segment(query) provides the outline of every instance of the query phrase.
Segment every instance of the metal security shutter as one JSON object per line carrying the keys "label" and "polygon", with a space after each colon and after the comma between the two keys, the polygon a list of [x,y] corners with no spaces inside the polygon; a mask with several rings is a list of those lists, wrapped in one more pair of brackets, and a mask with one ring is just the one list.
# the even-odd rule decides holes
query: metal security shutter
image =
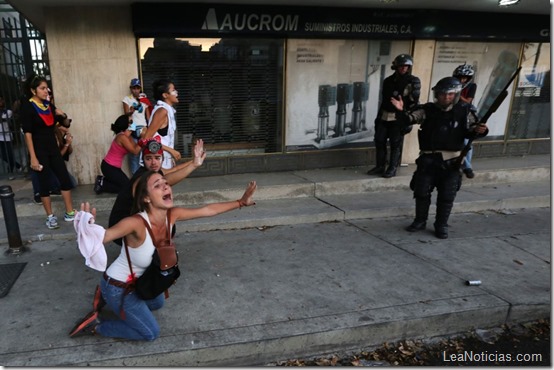
{"label": "metal security shutter", "polygon": [[178,136],[176,143],[176,149],[186,156],[190,153],[188,145],[193,138],[202,138],[213,155],[235,155],[269,153],[281,151],[281,122],[282,68],[283,40],[243,39],[222,39],[207,52],[201,50],[201,46],[194,46],[194,39],[181,40],[170,38],[155,38],[154,47],[147,49],[142,62],[143,89],[152,99],[152,82],[159,78],[170,78],[178,89],[180,102],[176,107]]}

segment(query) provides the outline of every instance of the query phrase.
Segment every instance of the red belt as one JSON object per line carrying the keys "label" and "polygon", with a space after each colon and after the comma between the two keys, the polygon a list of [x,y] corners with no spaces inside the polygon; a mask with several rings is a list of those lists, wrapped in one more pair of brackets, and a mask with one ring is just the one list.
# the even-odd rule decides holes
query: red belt
{"label": "red belt", "polygon": [[127,287],[128,289],[128,284],[112,278],[108,276],[106,272],[105,271],[103,276],[107,283],[114,286],[126,289]]}

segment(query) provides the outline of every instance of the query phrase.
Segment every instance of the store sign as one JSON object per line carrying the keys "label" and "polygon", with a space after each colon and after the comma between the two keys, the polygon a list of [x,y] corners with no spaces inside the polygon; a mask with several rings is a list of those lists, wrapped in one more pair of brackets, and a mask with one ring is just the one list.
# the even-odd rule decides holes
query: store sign
{"label": "store sign", "polygon": [[170,36],[211,37],[220,37],[224,35],[286,37],[295,38],[318,37],[336,38],[407,39],[424,38],[520,40],[549,42],[549,17],[538,15],[502,14],[457,12],[434,10],[399,10],[356,8],[257,6],[174,3],[134,3],[132,7],[134,33],[140,37]]}
{"label": "store sign", "polygon": [[282,31],[293,32],[298,29],[298,22],[299,16],[287,14],[285,15],[278,14],[274,15],[267,14],[247,13],[225,13],[220,23],[218,21],[215,8],[210,8],[207,13],[202,28],[203,30],[218,31],[259,31],[282,32]]}

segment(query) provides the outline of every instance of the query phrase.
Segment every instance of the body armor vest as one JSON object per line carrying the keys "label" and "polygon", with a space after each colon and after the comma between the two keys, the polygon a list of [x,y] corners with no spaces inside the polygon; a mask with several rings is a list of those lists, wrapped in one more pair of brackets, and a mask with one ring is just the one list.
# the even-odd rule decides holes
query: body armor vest
{"label": "body armor vest", "polygon": [[[399,98],[397,97],[402,95],[406,109],[411,109],[419,101],[420,89],[420,81],[418,77],[411,75],[400,76],[395,73],[385,79],[383,83],[382,96],[383,99],[382,104],[382,109],[389,112],[393,112],[397,111],[390,101],[391,97]],[[406,94],[406,88],[410,85],[409,90]]]}
{"label": "body armor vest", "polygon": [[418,132],[418,138],[420,150],[425,151],[441,150],[450,151],[458,151],[463,149],[464,145],[464,140],[469,132],[468,123],[468,117],[470,105],[463,103],[455,104],[452,109],[448,111],[444,111],[434,103],[427,103],[421,107],[425,110],[425,121],[422,123]]}

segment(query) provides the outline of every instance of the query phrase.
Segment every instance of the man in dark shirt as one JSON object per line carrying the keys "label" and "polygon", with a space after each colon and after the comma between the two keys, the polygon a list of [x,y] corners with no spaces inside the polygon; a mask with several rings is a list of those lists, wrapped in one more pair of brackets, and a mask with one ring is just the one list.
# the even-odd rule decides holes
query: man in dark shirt
{"label": "man in dark shirt", "polygon": [[[149,170],[158,172],[164,176],[170,185],[174,185],[184,179],[197,168],[201,166],[206,156],[203,145],[203,140],[197,140],[193,149],[194,156],[193,160],[177,165],[171,169],[162,171],[163,149],[155,139],[151,139],[139,142],[143,148],[142,153],[144,165],[140,167],[133,175],[129,182],[129,186],[121,191],[118,195],[112,209],[109,219],[109,227],[111,227],[124,218],[130,216],[130,212],[133,200],[133,193],[134,187],[141,175]],[[115,243],[122,246],[121,239],[116,239]]]}

